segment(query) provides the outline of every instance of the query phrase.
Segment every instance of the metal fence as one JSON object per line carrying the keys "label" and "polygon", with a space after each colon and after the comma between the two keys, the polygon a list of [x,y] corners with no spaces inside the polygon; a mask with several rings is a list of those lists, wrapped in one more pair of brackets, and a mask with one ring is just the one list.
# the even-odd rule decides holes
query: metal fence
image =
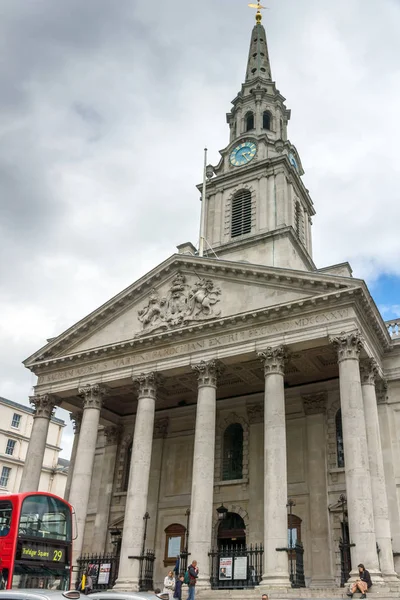
{"label": "metal fence", "polygon": [[94,591],[95,590],[107,589],[112,588],[117,578],[119,563],[119,557],[113,554],[86,554],[79,557],[77,561],[78,567],[78,583],[79,585],[84,574],[91,577]]}
{"label": "metal fence", "polygon": [[262,544],[253,546],[226,546],[222,548],[213,549],[209,554],[210,558],[211,574],[210,580],[212,589],[234,589],[253,588],[260,583],[262,577],[263,559],[264,550]]}

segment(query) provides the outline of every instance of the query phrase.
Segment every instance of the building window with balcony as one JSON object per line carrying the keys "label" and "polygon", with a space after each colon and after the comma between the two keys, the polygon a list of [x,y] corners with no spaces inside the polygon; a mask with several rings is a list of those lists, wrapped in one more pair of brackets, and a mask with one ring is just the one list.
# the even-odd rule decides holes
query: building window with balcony
{"label": "building window with balcony", "polygon": [[14,440],[8,439],[7,442],[5,453],[6,454],[11,456],[13,455],[16,444],[16,441]]}
{"label": "building window with balcony", "polygon": [[11,471],[11,468],[4,466],[3,465],[0,479],[0,487],[6,488],[7,487]]}
{"label": "building window with balcony", "polygon": [[18,429],[20,428],[21,417],[22,416],[14,412],[12,419],[11,427]]}

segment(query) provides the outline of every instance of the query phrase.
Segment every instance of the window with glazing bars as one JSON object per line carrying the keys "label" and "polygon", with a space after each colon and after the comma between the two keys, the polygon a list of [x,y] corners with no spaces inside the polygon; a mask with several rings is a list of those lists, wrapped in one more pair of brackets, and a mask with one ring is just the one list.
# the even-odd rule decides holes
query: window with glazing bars
{"label": "window with glazing bars", "polygon": [[243,429],[240,423],[235,423],[228,426],[224,432],[223,441],[223,460],[222,479],[225,481],[238,479],[242,479],[243,475]]}
{"label": "window with glazing bars", "polygon": [[14,440],[8,439],[7,442],[5,453],[9,455],[13,455],[16,443],[16,441]]}
{"label": "window with glazing bars", "polygon": [[19,428],[21,419],[21,415],[14,413],[13,416],[12,420],[11,427],[15,428]]}
{"label": "window with glazing bars", "polygon": [[2,471],[0,478],[0,487],[7,487],[9,478],[11,472],[11,468],[3,466]]}
{"label": "window with glazing bars", "polygon": [[251,214],[252,210],[251,201],[251,192],[248,190],[241,190],[234,195],[232,202],[231,227],[231,236],[236,237],[251,232]]}

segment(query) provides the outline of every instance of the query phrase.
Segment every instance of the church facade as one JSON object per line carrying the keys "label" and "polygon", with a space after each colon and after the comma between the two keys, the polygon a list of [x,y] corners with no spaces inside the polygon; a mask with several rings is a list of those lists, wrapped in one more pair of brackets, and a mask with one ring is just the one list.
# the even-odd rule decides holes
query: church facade
{"label": "church facade", "polygon": [[330,589],[340,585],[343,559],[339,543],[348,538],[354,575],[359,562],[365,563],[376,585],[397,586],[400,550],[399,486],[400,482],[400,347],[397,322],[384,322],[363,281],[354,277],[348,263],[318,269],[313,262],[311,225],[315,207],[303,182],[303,169],[298,152],[288,138],[289,111],[272,78],[265,30],[258,12],[251,39],[245,80],[227,117],[231,138],[217,166],[207,166],[207,189],[204,203],[206,251],[202,257],[191,243],[180,245],[174,255],[27,359],[24,364],[39,377],[33,399],[35,420],[21,491],[37,489],[42,461],[41,451],[52,411],[56,404],[70,411],[76,429],[66,495],[77,511],[78,534],[73,554],[111,552],[117,546],[120,560],[116,588],[137,589],[139,578],[139,557],[144,545],[155,550],[154,581],[159,586],[185,547],[200,567],[198,589],[210,589],[210,549],[263,544],[262,588],[290,587],[289,560],[293,540],[303,543],[306,586]]}

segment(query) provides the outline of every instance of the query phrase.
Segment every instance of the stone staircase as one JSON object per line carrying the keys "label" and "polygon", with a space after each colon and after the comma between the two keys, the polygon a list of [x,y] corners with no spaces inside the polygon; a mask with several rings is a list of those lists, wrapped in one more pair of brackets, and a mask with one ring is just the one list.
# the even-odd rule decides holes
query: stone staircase
{"label": "stone staircase", "polygon": [[[259,588],[254,589],[232,590],[196,590],[196,599],[201,600],[261,600],[262,593],[267,593],[270,600],[300,600],[304,599],[317,600],[329,600],[348,599],[346,594],[347,588],[303,588],[275,589],[267,590]],[[367,595],[367,600],[387,600],[400,599],[400,591],[398,587],[392,589],[388,587],[373,586],[371,590]],[[359,600],[361,595],[357,593],[353,595],[353,600]]]}

